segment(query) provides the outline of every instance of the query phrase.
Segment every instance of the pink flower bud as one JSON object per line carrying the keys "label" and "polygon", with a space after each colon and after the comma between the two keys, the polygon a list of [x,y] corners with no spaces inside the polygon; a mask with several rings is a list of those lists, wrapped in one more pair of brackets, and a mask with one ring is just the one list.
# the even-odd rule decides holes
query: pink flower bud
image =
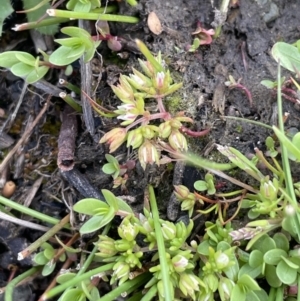
{"label": "pink flower bud", "polygon": [[148,140],[144,140],[146,141],[143,143],[139,149],[138,154],[139,160],[141,165],[145,170],[147,162],[148,163],[150,164],[157,163],[155,164],[159,165],[159,158],[160,156],[158,151],[154,145]]}
{"label": "pink flower bud", "polygon": [[169,139],[169,143],[173,149],[179,150],[182,151],[186,151],[187,149],[187,143],[186,139],[182,133],[181,133],[177,130],[173,130],[170,135],[168,141]]}
{"label": "pink flower bud", "polygon": [[114,128],[114,129],[110,131],[103,136],[100,141],[100,143],[105,143],[106,141],[109,145],[109,150],[111,154],[113,152],[126,140],[127,136],[126,129],[124,128]]}

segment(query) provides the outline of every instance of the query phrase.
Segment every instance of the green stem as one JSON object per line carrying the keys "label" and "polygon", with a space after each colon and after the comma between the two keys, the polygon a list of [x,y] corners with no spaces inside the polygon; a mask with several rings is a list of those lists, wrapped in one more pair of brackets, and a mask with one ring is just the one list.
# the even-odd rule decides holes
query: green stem
{"label": "green stem", "polygon": [[72,84],[64,79],[60,78],[59,80],[59,84],[65,87],[71,91],[72,91],[78,95],[82,94],[81,93],[81,89],[77,86]]}
{"label": "green stem", "polygon": [[49,18],[39,21],[31,22],[20,24],[15,25],[12,29],[16,31],[21,31],[25,30],[34,29],[46,26],[49,26],[57,24],[69,22],[70,20],[66,18]]}
{"label": "green stem", "polygon": [[136,293],[128,299],[126,300],[129,301],[141,301],[143,296],[143,292],[141,291],[140,291]]}
{"label": "green stem", "polygon": [[297,280],[298,291],[297,294],[297,301],[300,301],[300,277],[298,273]]}
{"label": "green stem", "polygon": [[149,195],[151,210],[153,217],[155,232],[157,242],[161,272],[161,276],[163,284],[164,293],[165,299],[165,301],[172,301],[173,299],[173,295],[171,289],[172,289],[172,285],[170,280],[169,267],[166,258],[166,251],[161,226],[159,220],[159,214],[155,196],[153,187],[149,184]]}
{"label": "green stem", "polygon": [[140,287],[149,280],[150,273],[144,273],[140,275],[131,280],[127,281],[116,288],[99,299],[96,301],[113,301],[123,293],[128,291],[133,291],[138,288]]}
{"label": "green stem", "polygon": [[22,260],[31,254],[40,247],[43,243],[47,241],[56,234],[59,230],[63,228],[63,226],[69,222],[70,218],[70,214],[69,214],[63,218],[60,222],[55,225],[48,231],[33,243],[21,252],[18,253],[18,260]]}
{"label": "green stem", "polygon": [[164,70],[164,69],[160,63],[156,60],[147,47],[141,40],[136,39],[136,42],[137,46],[142,53],[145,57],[155,69],[155,70],[159,72],[163,72]]}
{"label": "green stem", "polygon": [[284,296],[283,286],[281,286],[277,288],[276,293],[276,297],[275,301],[281,301],[285,299],[283,298]]}
{"label": "green stem", "polygon": [[72,97],[64,92],[60,92],[62,93],[59,93],[59,97],[61,98],[67,103],[76,111],[80,113],[82,112],[82,107],[78,104],[76,102]]}
{"label": "green stem", "polygon": [[135,0],[126,0],[126,1],[129,5],[134,6],[138,5],[138,2]]}
{"label": "green stem", "polygon": [[34,274],[41,269],[39,268],[41,267],[34,267],[29,270],[15,278],[11,281],[9,283],[6,287],[5,292],[5,301],[13,301],[13,291],[15,287],[15,286],[28,277]]}
{"label": "green stem", "polygon": [[[54,225],[60,222],[61,221],[57,219],[44,214],[19,204],[15,202],[5,198],[2,196],[0,196],[0,203],[13,209],[18,211],[22,213],[38,219],[40,220]],[[70,230],[70,225],[68,224],[63,227]]]}
{"label": "green stem", "polygon": [[[296,198],[291,171],[289,161],[287,148],[285,147],[284,143],[280,142],[281,150],[282,162],[285,178],[285,180],[287,192],[290,197],[290,201],[294,207],[294,208],[298,208],[298,203]],[[278,114],[278,121],[279,129],[284,136],[284,125],[283,118],[282,103],[281,86],[279,85],[277,87],[277,92]],[[297,235],[298,235],[298,239],[300,242],[300,216],[298,212],[296,212],[296,213],[293,217],[295,223]],[[278,63],[277,82],[280,83],[281,79],[281,76],[280,63]]]}
{"label": "green stem", "polygon": [[229,119],[245,122],[254,124],[258,126],[264,127],[268,129],[272,130],[272,127],[268,125],[261,122],[260,122],[253,120],[243,118],[239,117],[229,116],[223,116],[223,118],[228,119]]}
{"label": "green stem", "polygon": [[268,297],[268,301],[274,301],[275,300],[276,288],[272,287],[271,286],[270,291]]}
{"label": "green stem", "polygon": [[46,11],[49,16],[73,19],[92,20],[109,21],[118,22],[133,23],[137,23],[139,22],[139,18],[130,16],[126,16],[120,15],[122,16],[116,15],[106,14],[92,13],[88,13],[69,11],[54,9],[49,9]]}
{"label": "green stem", "polygon": [[143,297],[143,298],[140,299],[140,301],[151,301],[157,294],[158,288],[157,290],[157,285],[153,285],[147,292]]}
{"label": "green stem", "polygon": [[115,263],[111,263],[100,267],[96,268],[78,276],[78,275],[74,278],[54,288],[42,295],[41,300],[47,300],[59,294],[67,289],[67,288],[72,287],[76,285],[82,281],[86,280],[95,275],[101,273],[105,272],[112,269]]}

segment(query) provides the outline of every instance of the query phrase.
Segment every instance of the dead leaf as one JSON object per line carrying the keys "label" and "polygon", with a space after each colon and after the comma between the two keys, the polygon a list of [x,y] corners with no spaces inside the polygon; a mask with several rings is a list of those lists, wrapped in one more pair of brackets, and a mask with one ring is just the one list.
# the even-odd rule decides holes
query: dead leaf
{"label": "dead leaf", "polygon": [[151,12],[150,14],[149,12],[147,23],[149,28],[151,32],[157,35],[161,34],[162,30],[163,31],[161,23],[155,12]]}

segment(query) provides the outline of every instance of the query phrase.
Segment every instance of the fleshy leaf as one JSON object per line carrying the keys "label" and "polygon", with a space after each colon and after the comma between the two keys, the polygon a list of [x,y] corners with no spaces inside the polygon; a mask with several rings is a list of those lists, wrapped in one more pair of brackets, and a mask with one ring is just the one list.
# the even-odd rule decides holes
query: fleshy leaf
{"label": "fleshy leaf", "polygon": [[80,200],[80,201],[76,203],[73,207],[74,211],[75,211],[79,213],[90,215],[95,215],[96,213],[95,211],[103,207],[106,208],[109,206],[105,203],[97,199],[92,198],[88,198],[86,199]]}
{"label": "fleshy leaf", "polygon": [[300,69],[300,53],[297,47],[294,46],[284,42],[276,42],[271,51],[272,55],[276,62],[280,62],[280,65],[289,70],[293,72],[295,72]]}

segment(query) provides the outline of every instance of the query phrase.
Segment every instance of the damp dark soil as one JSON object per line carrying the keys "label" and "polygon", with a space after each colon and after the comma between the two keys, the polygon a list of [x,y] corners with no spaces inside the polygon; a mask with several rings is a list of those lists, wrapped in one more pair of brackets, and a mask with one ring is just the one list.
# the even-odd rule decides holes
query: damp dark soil
{"label": "damp dark soil", "polygon": [[[233,146],[250,157],[256,146],[264,149],[264,141],[271,131],[250,123],[224,118],[224,115],[246,118],[271,125],[276,124],[277,116],[276,94],[259,83],[265,79],[277,80],[277,65],[270,55],[271,47],[278,41],[293,42],[299,39],[299,19],[300,2],[296,0],[287,1],[273,0],[237,1],[236,7],[230,7],[220,35],[209,45],[203,45],[194,53],[186,51],[193,40],[193,34],[199,21],[204,29],[213,28],[220,18],[218,12],[220,1],[179,0],[141,0],[136,8],[131,8],[119,1],[120,13],[136,15],[141,19],[137,25],[111,24],[111,32],[128,41],[122,56],[113,53],[102,43],[92,64],[90,90],[104,107],[113,108],[118,104],[109,86],[117,83],[120,73],[129,74],[132,67],[138,68],[137,58],[142,58],[134,46],[134,38],[142,39],[153,53],[161,53],[170,70],[175,82],[183,82],[183,86],[179,92],[167,98],[166,105],[171,112],[183,111],[195,120],[193,130],[212,129],[206,137],[189,139],[191,150],[212,160],[219,160],[214,147],[214,143]],[[102,169],[107,151],[107,146],[98,143],[103,134],[118,124],[118,120],[101,117],[92,111],[93,121],[88,127],[81,114],[76,115],[78,126],[75,143],[75,158],[66,164],[75,164],[72,172],[63,172],[57,166],[59,132],[61,127],[61,117],[65,104],[56,94],[61,90],[50,90],[53,94],[47,111],[33,129],[31,134],[20,146],[1,175],[0,182],[13,181],[17,188],[11,199],[36,210],[60,219],[66,215],[74,203],[85,197],[101,197],[101,189],[111,189],[117,196],[124,196],[137,213],[142,211],[145,189],[150,182],[155,186],[161,215],[176,220],[179,212],[168,212],[167,208],[174,184],[182,183],[192,188],[195,180],[203,178],[205,172],[190,168],[176,168],[172,165],[156,167],[147,167],[145,171],[137,164],[135,169],[130,171],[126,187],[114,189],[111,177],[103,173]],[[1,121],[5,135],[1,135],[1,158],[2,162],[42,109],[50,91],[42,86],[24,86],[24,82],[4,70],[0,75],[0,108],[4,110]],[[32,264],[31,258],[18,262],[16,254],[42,235],[41,231],[27,229],[6,221],[0,221],[0,286],[4,286],[12,275],[27,270]],[[29,33],[13,33],[8,28],[15,20],[8,20],[5,33],[0,43],[1,52],[12,49],[30,51],[34,54],[34,42]],[[37,277],[35,281],[20,287],[13,299],[21,301],[36,300],[49,284],[52,277]],[[295,104],[286,100],[284,104],[284,112],[290,113],[286,123],[287,128],[299,128],[299,111]],[[162,24],[163,32],[157,36],[148,29],[147,18],[150,12],[155,12]],[[224,85],[230,76],[241,82],[252,94],[252,103],[241,89],[230,89]],[[136,152],[122,147],[116,154],[120,162],[137,158]],[[79,86],[82,81],[82,71],[78,62],[71,77],[66,79]],[[63,90],[57,83],[60,75],[54,72],[46,76],[45,80],[57,88]],[[21,100],[20,108],[13,123],[5,123]],[[81,227],[76,215],[72,223],[75,228]],[[55,44],[47,39],[49,50]]]}

